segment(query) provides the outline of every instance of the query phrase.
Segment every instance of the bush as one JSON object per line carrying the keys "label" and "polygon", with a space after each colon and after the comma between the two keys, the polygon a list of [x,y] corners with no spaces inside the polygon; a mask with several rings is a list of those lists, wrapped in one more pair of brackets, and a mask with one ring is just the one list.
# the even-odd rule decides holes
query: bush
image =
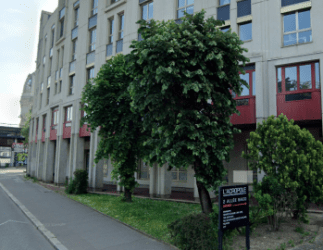
{"label": "bush", "polygon": [[[205,250],[210,250],[217,249],[218,245],[218,212],[214,208],[215,211],[208,216],[204,214],[192,214],[177,220],[168,225],[168,228],[170,232],[173,244],[182,250],[194,250],[198,249]],[[237,235],[237,230],[225,230],[223,237],[223,250],[231,249],[229,247],[232,243],[233,236]]]}
{"label": "bush", "polygon": [[70,182],[65,190],[66,193],[71,194],[83,194],[87,193],[88,183],[88,174],[86,170],[83,170],[79,169],[74,172],[74,179],[70,181]]}
{"label": "bush", "polygon": [[6,163],[5,166],[5,168],[8,168],[9,167],[9,163]]}

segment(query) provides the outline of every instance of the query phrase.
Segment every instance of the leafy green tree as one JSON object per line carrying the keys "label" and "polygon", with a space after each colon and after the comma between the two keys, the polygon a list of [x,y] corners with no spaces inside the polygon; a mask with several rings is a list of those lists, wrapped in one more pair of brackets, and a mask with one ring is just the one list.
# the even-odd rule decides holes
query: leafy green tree
{"label": "leafy green tree", "polygon": [[26,121],[24,125],[21,130],[21,135],[25,138],[24,143],[24,148],[28,148],[29,140],[29,133],[31,117],[31,110],[29,110],[29,111],[26,115]]}
{"label": "leafy green tree", "polygon": [[142,122],[139,114],[130,110],[130,105],[131,99],[127,88],[131,79],[126,70],[126,56],[121,55],[117,55],[107,62],[99,71],[96,78],[85,86],[82,96],[82,102],[86,104],[83,108],[87,115],[81,121],[81,125],[87,122],[92,131],[100,126],[99,135],[101,138],[96,152],[95,161],[97,164],[101,158],[111,158],[114,167],[112,173],[114,179],[120,180],[119,184],[125,187],[125,201],[130,202],[132,193],[137,183],[134,178],[134,174],[137,170],[137,159],[140,159],[142,150],[141,149],[143,142],[141,130]]}
{"label": "leafy green tree", "polygon": [[273,115],[261,124],[259,123],[256,131],[250,133],[250,139],[247,140],[248,146],[248,153],[243,153],[242,156],[249,160],[249,167],[253,170],[262,169],[266,175],[274,177],[278,180],[285,190],[292,190],[296,189],[297,198],[296,205],[296,209],[294,212],[294,218],[298,218],[305,222],[307,220],[305,214],[310,202],[318,203],[323,201],[323,146],[320,141],[316,141],[312,134],[307,129],[302,129],[297,125],[295,125],[293,120],[289,121],[285,115],[281,114],[275,119]]}
{"label": "leafy green tree", "polygon": [[185,15],[181,24],[176,24],[173,20],[165,22],[151,20],[149,23],[143,20],[137,21],[142,26],[138,31],[144,37],[142,42],[133,41],[130,47],[132,48],[129,70],[134,78],[129,88],[133,100],[132,105],[133,110],[137,110],[144,116],[144,130],[151,132],[151,137],[146,140],[145,144],[154,149],[143,159],[151,164],[156,162],[161,166],[168,161],[170,167],[187,167],[192,164],[195,173],[202,211],[208,214],[212,212],[212,204],[208,191],[209,187],[216,191],[226,173],[223,166],[223,160],[229,161],[229,153],[233,146],[233,132],[238,132],[230,122],[230,117],[233,113],[237,113],[236,104],[229,90],[231,89],[240,94],[242,90],[242,84],[248,86],[245,81],[240,81],[239,72],[244,70],[239,66],[239,62],[245,63],[250,60],[241,54],[248,50],[239,46],[244,43],[238,39],[237,34],[229,32],[223,33],[216,27],[225,23],[216,20],[212,17],[205,20],[205,10],[193,15]]}

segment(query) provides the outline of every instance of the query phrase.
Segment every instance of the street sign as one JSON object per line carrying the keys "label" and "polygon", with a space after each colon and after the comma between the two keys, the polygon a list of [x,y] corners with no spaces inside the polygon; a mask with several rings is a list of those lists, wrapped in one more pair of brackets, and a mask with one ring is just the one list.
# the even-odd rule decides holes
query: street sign
{"label": "street sign", "polygon": [[248,189],[248,185],[236,185],[232,186],[219,186],[219,223],[218,227],[219,233],[219,249],[222,250],[222,242],[223,234],[224,230],[237,228],[238,227],[246,226],[246,246],[248,250],[250,249],[249,232],[249,204]]}

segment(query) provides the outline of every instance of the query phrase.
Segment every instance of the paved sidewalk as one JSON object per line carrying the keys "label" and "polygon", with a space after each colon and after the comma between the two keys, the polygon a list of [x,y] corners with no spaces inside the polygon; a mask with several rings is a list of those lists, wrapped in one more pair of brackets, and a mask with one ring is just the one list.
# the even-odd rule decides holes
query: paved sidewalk
{"label": "paved sidewalk", "polygon": [[23,175],[13,179],[1,179],[2,185],[26,207],[45,227],[49,231],[56,236],[57,240],[69,250],[149,250],[168,250],[177,248],[164,244],[138,232],[108,217],[97,212],[92,209],[67,198],[30,181],[23,180]]}

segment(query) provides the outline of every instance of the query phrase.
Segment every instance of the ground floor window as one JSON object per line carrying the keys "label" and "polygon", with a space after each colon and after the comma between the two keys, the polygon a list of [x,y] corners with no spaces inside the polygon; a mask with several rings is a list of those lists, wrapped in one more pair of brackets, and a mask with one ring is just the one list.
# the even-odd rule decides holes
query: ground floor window
{"label": "ground floor window", "polygon": [[138,179],[146,180],[150,179],[150,166],[146,163],[141,160],[140,163],[140,165],[138,169]]}
{"label": "ground floor window", "polygon": [[172,176],[172,180],[174,181],[187,182],[187,169],[186,169],[183,167],[179,168],[180,169],[176,168],[172,168],[171,172]]}

